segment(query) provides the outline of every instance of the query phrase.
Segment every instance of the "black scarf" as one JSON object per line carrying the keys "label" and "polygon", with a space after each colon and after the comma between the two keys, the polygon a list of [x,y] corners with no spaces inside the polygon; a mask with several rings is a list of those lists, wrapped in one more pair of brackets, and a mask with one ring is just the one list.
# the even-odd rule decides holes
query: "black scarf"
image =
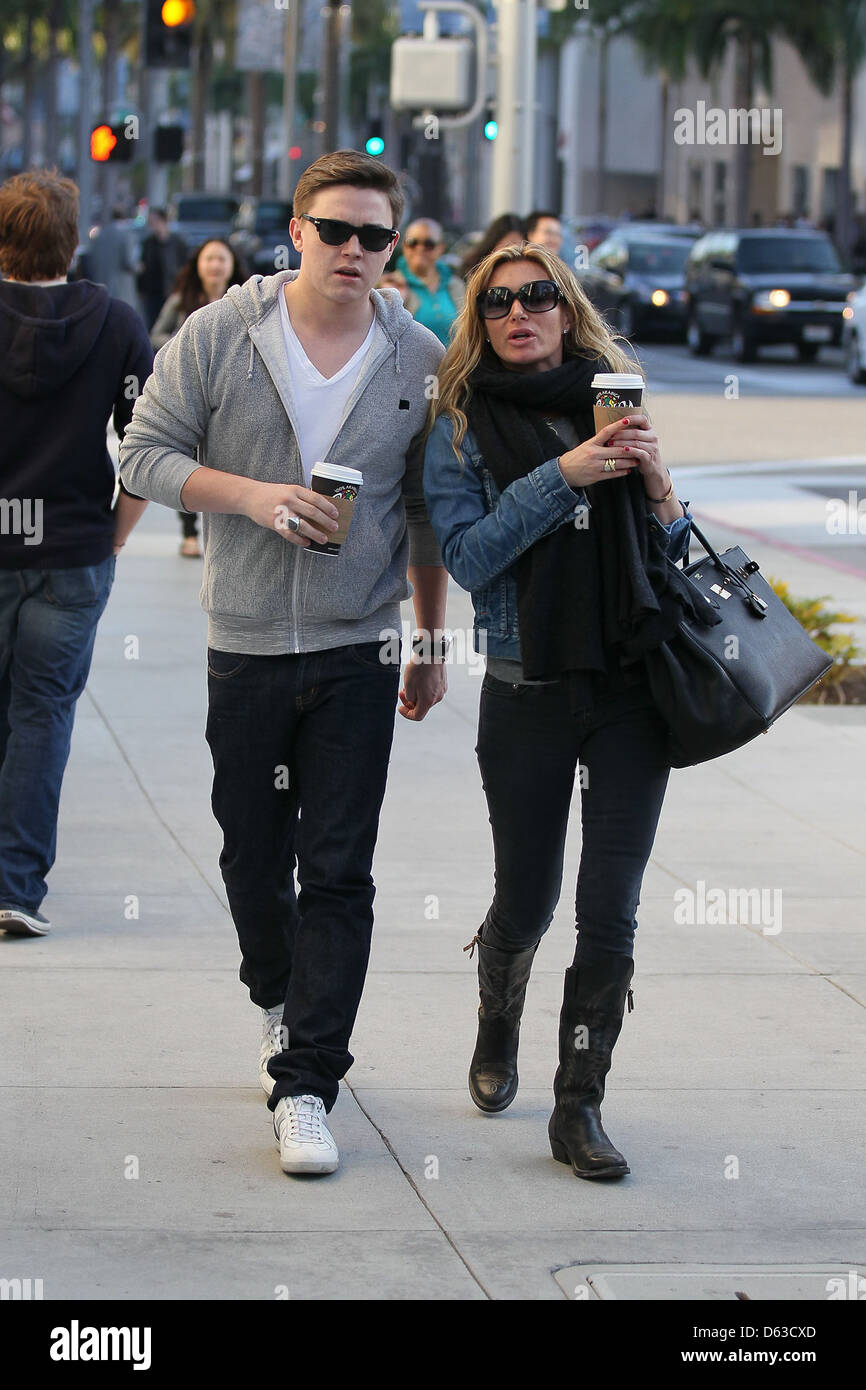
{"label": "black scarf", "polygon": [[[588,525],[562,524],[529,547],[515,564],[520,642],[524,675],[529,679],[557,679],[592,672],[616,685],[622,668],[673,634],[684,607],[702,621],[706,615],[695,612],[694,599],[649,524],[641,474],[636,470],[627,476],[586,486],[590,509]],[[465,411],[480,452],[500,491],[569,447],[545,421],[544,414],[564,414],[572,420],[581,442],[595,434],[590,383],[595,372],[611,369],[604,360],[571,355],[559,367],[538,373],[522,373],[505,368],[488,348],[470,377],[471,395]]]}

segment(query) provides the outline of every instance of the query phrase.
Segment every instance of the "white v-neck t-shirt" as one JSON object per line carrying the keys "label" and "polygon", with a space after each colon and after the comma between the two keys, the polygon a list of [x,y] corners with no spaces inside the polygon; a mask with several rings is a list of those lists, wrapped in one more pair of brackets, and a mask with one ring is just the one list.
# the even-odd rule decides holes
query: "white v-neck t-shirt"
{"label": "white v-neck t-shirt", "polygon": [[279,294],[281,322],[297,414],[298,440],[306,485],[310,485],[312,468],[315,462],[324,461],[341,425],[345,408],[368,353],[387,340],[375,314],[365,339],[347,363],[332,377],[324,377],[309,359],[291,324],[285,293]]}

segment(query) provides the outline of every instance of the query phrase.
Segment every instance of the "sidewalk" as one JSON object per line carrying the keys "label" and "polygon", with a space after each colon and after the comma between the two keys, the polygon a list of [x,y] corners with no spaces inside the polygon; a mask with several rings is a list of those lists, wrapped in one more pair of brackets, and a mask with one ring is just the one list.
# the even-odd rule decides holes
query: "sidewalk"
{"label": "sidewalk", "polygon": [[[519,1098],[502,1117],[481,1116],[465,1091],[477,1002],[475,967],[461,951],[485,914],[493,887],[489,828],[473,750],[480,675],[465,664],[451,668],[449,699],[417,727],[399,719],[376,861],[376,926],[370,972],[352,1047],[356,1058],[331,1119],[344,1162],[333,1178],[296,1180],[281,1173],[257,1073],[260,1018],[237,979],[238,950],[218,871],[219,836],[209,808],[211,766],[205,740],[205,620],[198,604],[200,565],[178,557],[177,519],[153,505],[125,549],[78,718],[63,795],[58,858],[45,908],[55,927],[47,940],[0,939],[0,1277],[43,1278],[45,1298],[561,1299],[589,1286],[592,1297],[618,1296],[592,1272],[616,1265],[650,1276],[666,1264],[736,1268],[732,1289],[753,1288],[763,1269],[790,1277],[791,1296],[822,1297],[826,1271],[866,1270],[862,1167],[866,1128],[862,1058],[866,1041],[866,948],[864,944],[866,709],[796,709],[756,743],[714,764],[674,773],[643,895],[636,949],[635,1011],[626,1018],[610,1079],[604,1119],[633,1172],[616,1185],[584,1183],[551,1159],[546,1140],[562,974],[573,953],[572,893],[579,851],[579,815],[573,817],[561,906],[538,955],[523,1022]],[[781,890],[781,931],[752,924],[678,924],[674,893],[710,888]],[[794,592],[833,592],[833,573],[808,574],[801,558],[760,548],[761,567],[789,579]],[[469,596],[452,587],[449,626],[470,627]],[[708,1296],[698,1274],[676,1297]],[[652,1281],[633,1279],[623,1296],[642,1297]],[[855,596],[866,614],[866,577]],[[846,576],[846,603],[859,582]]]}

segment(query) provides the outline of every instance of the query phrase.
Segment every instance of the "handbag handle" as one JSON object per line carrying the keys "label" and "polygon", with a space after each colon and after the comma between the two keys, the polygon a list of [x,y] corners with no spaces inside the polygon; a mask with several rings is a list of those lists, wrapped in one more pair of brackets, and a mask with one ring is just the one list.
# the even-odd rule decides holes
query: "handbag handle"
{"label": "handbag handle", "polygon": [[[737,571],[723,560],[692,518],[690,529],[709,556],[717,569],[721,571],[732,584],[741,591],[753,612],[760,617],[764,617],[768,610],[767,602],[754,592],[745,581],[749,574],[759,569],[758,562],[750,560]],[[687,553],[686,564],[690,564],[690,557]]]}

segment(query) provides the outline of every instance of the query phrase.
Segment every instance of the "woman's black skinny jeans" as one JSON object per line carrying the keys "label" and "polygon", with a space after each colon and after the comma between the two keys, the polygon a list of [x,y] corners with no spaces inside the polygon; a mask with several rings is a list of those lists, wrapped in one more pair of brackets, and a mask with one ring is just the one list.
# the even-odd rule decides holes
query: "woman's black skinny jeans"
{"label": "woman's black skinny jeans", "polygon": [[486,674],[482,687],[477,753],[493,831],[495,862],[495,895],[480,934],[484,944],[515,953],[535,945],[549,926],[560,895],[564,850],[572,792],[576,778],[580,789],[582,813],[582,850],[576,890],[577,949],[574,963],[597,961],[608,951],[632,957],[642,877],[652,848],[670,770],[664,754],[666,731],[644,681],[598,698],[595,707],[572,713],[564,684],[511,685]]}

